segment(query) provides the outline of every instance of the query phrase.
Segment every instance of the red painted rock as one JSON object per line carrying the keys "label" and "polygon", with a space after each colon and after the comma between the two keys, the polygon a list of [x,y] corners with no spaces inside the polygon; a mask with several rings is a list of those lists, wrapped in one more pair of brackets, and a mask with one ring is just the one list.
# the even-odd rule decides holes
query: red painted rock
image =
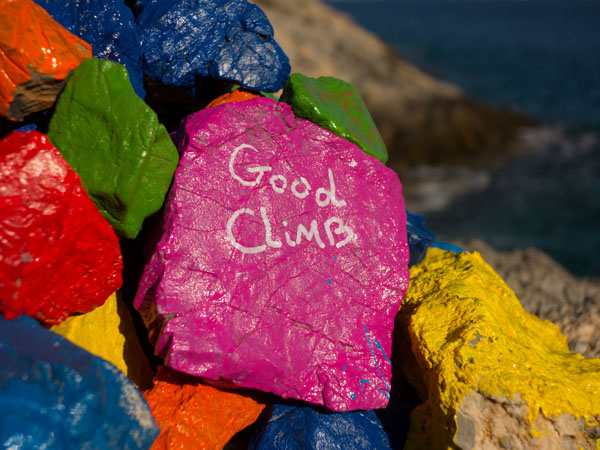
{"label": "red painted rock", "polygon": [[198,379],[172,370],[164,366],[160,366],[154,380],[154,387],[143,394],[150,406],[152,414],[162,431],[156,439],[151,450],[182,449],[222,449],[235,434],[256,421],[265,405],[246,395],[232,391],[223,390],[200,383]]}
{"label": "red painted rock", "polygon": [[92,55],[90,45],[69,32],[53,19],[46,11],[31,0],[0,0],[0,115],[13,120],[22,120],[25,115],[51,107],[61,90],[69,73],[83,61]]}
{"label": "red painted rock", "polygon": [[374,409],[388,404],[391,373],[390,355],[393,321],[408,284],[408,253],[405,210],[400,183],[395,173],[351,143],[307,121],[295,118],[289,106],[264,97],[208,108],[188,117],[174,137],[182,156],[168,199],[162,237],[144,273],[135,303],[150,330],[150,337],[168,366],[189,374],[233,383],[315,403],[337,410]]}
{"label": "red painted rock", "polygon": [[118,240],[114,232],[83,189],[79,178],[45,136],[37,132],[23,133],[15,132],[0,141],[0,311],[8,320],[25,313],[49,324],[58,324],[72,313],[89,311],[102,304],[121,284],[122,259]]}

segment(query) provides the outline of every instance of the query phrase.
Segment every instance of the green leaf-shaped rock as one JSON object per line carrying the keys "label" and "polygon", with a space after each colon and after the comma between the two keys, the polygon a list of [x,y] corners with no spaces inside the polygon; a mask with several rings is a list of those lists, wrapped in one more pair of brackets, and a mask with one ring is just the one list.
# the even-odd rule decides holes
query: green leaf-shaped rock
{"label": "green leaf-shaped rock", "polygon": [[114,62],[89,58],[74,71],[58,101],[49,129],[48,137],[80,177],[83,185],[100,210],[119,235],[129,238],[136,237],[145,218],[155,212],[161,207],[178,163],[178,154],[164,126],[158,123],[157,116],[134,92],[125,67]]}
{"label": "green leaf-shaped rock", "polygon": [[290,76],[285,85],[280,101],[287,103],[291,106],[296,116],[306,119],[354,143],[365,152],[386,163],[388,159],[387,151],[382,138],[371,116],[360,95],[354,86],[342,80],[330,77],[311,78],[295,72]]}

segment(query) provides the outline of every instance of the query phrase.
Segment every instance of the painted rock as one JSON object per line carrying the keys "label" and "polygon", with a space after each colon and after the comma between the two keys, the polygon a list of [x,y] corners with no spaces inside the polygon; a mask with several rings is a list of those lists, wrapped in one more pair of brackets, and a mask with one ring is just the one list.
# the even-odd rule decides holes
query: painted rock
{"label": "painted rock", "polygon": [[88,313],[70,317],[60,324],[52,327],[52,331],[63,336],[73,343],[95,355],[112,363],[137,385],[142,389],[151,388],[153,373],[151,367],[139,341],[130,312],[117,295],[113,293],[103,305]]}
{"label": "painted rock", "polygon": [[236,433],[255,422],[265,405],[256,401],[252,397],[233,391],[222,390],[200,383],[198,379],[175,371],[164,366],[159,366],[154,382],[154,387],[144,393],[154,417],[162,430],[151,450],[173,449],[222,449]]}
{"label": "painted rock", "polygon": [[31,0],[0,0],[0,114],[11,120],[22,120],[27,114],[46,109],[52,106],[61,90],[69,73],[83,61],[91,56],[91,49],[88,44],[72,34],[55,21],[46,11]]}
{"label": "painted rock", "polygon": [[280,100],[291,105],[295,115],[308,120],[354,143],[368,154],[374,156],[385,164],[388,159],[387,151],[383,139],[374,123],[368,110],[356,88],[349,83],[332,77],[311,78],[295,72],[287,80]]}
{"label": "painted rock", "polygon": [[301,448],[302,449],[361,449],[370,450],[391,448],[388,438],[379,420],[373,411],[364,411],[333,413],[318,410],[305,406],[299,407],[280,404],[275,404],[266,422],[259,430],[249,448],[256,450]]}
{"label": "painted rock", "polygon": [[43,328],[32,318],[23,317],[15,320],[0,319],[0,357],[3,367],[0,373],[0,439],[5,448],[110,449],[148,449],[159,431],[150,413],[148,405],[133,383],[112,365],[74,345],[62,337]]}
{"label": "painted rock", "polygon": [[8,320],[25,313],[49,324],[61,323],[71,313],[87,312],[104,303],[108,296],[121,286],[122,259],[117,236],[83,189],[79,178],[45,136],[37,132],[22,133],[15,132],[0,141],[0,310]]}
{"label": "painted rock", "polygon": [[136,237],[145,218],[154,213],[162,206],[178,162],[178,154],[165,128],[159,123],[155,113],[134,93],[124,66],[108,61],[91,58],[75,70],[58,101],[50,126],[48,136],[71,166],[80,176],[84,187],[102,213],[120,235],[129,238]]}
{"label": "painted rock", "polygon": [[229,93],[224,94],[216,98],[212,101],[206,106],[207,108],[231,102],[238,102],[260,97],[259,95],[247,90],[241,89],[237,89]]}
{"label": "painted rock", "polygon": [[407,376],[425,401],[413,411],[406,448],[537,448],[597,448],[600,444],[600,359],[584,359],[581,355],[569,353],[566,340],[554,324],[537,318],[524,310],[513,292],[477,253],[453,253],[431,247],[424,261],[411,269],[411,282],[396,322],[399,338],[397,357]]}
{"label": "painted rock", "polygon": [[409,266],[412,266],[421,262],[425,256],[428,248],[435,239],[435,235],[425,224],[426,219],[424,215],[412,214],[407,211],[407,236],[410,252],[410,259]]}
{"label": "painted rock", "polygon": [[289,60],[274,39],[272,27],[264,13],[258,7],[243,0],[149,0],[141,3],[143,8],[137,19],[141,41],[146,74],[166,84],[194,88],[196,76],[231,80],[248,88],[273,92],[281,88],[290,71]]}
{"label": "painted rock", "polygon": [[214,380],[225,379],[235,384],[324,405],[333,410],[368,409],[386,406],[389,397],[391,336],[393,320],[408,284],[406,222],[401,186],[396,174],[349,142],[305,120],[295,118],[289,106],[265,97],[205,109],[187,118],[173,138],[183,155],[166,206],[163,235],[142,277],[135,303],[145,320],[158,353],[173,369]]}
{"label": "painted rock", "polygon": [[131,82],[137,94],[144,100],[145,94],[143,83],[142,54],[134,18],[132,11],[128,8],[123,0],[84,1],[78,0],[34,0],[40,5],[58,22],[64,27],[87,42],[90,43],[95,57],[112,61],[122,64],[127,68]]}

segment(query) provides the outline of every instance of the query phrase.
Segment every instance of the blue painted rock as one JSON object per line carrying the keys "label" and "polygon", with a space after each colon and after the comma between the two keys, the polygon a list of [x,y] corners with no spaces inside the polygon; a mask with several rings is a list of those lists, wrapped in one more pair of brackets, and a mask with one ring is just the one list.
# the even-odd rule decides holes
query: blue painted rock
{"label": "blue painted rock", "polygon": [[273,92],[280,89],[291,71],[288,59],[274,39],[272,26],[265,15],[258,7],[243,0],[151,0],[141,3],[141,12],[137,18],[142,46],[146,74],[165,84],[193,88],[197,76],[231,80],[248,88]]}
{"label": "blue painted rock", "polygon": [[410,260],[409,264],[411,267],[424,259],[428,248],[435,239],[435,235],[430,229],[425,226],[425,215],[413,214],[407,211],[407,234],[410,251]]}
{"label": "blue painted rock", "polygon": [[289,106],[264,97],[207,108],[189,117],[174,136],[182,156],[166,205],[162,237],[142,277],[135,303],[150,330],[150,338],[167,365],[179,371],[214,380],[227,380],[235,384],[320,404],[337,411],[383,408],[389,401],[391,336],[393,321],[408,284],[408,246],[406,242],[405,213],[400,181],[393,171],[346,140],[306,120],[295,118]]}
{"label": "blue painted rock", "polygon": [[344,412],[340,413],[320,412],[310,407],[299,407],[276,404],[272,407],[272,412],[266,423],[258,432],[252,442],[250,448],[254,450],[283,449],[297,448],[306,449],[391,449],[388,437],[374,411]]}
{"label": "blue painted rock", "polygon": [[179,155],[164,126],[160,124],[154,111],[135,94],[128,79],[127,72],[123,66],[114,62],[90,58],[75,70],[60,97],[50,124],[48,136],[71,166],[80,175],[83,186],[118,234],[128,238],[136,238],[144,219],[158,210],[162,205],[178,163]]}
{"label": "blue painted rock", "polygon": [[448,251],[455,253],[459,253],[464,251],[465,250],[461,247],[451,243],[443,241],[435,241],[430,244],[430,247]]}
{"label": "blue painted rock", "polygon": [[144,100],[145,94],[143,83],[142,54],[134,18],[132,12],[125,4],[124,0],[105,0],[101,1],[79,0],[34,0],[41,6],[60,24],[74,34],[82,38],[92,46],[93,56],[122,64],[127,68],[131,82],[137,95]]}
{"label": "blue painted rock", "polygon": [[6,448],[125,449],[148,449],[159,432],[143,397],[134,385],[113,365],[72,344],[64,338],[43,328],[33,318],[23,317],[15,320],[0,320],[0,358],[3,367],[0,373],[0,440]]}

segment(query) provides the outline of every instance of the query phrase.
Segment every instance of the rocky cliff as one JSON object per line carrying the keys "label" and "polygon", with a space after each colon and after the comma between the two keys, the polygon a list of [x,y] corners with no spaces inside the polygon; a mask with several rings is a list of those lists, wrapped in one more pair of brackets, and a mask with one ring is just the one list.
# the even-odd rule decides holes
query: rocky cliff
{"label": "rocky cliff", "polygon": [[312,77],[333,76],[354,84],[363,97],[386,142],[390,156],[389,165],[396,169],[420,163],[435,164],[458,164],[478,162],[507,153],[521,126],[531,124],[530,120],[516,113],[501,110],[478,102],[468,97],[456,87],[433,78],[401,58],[394,49],[358,25],[348,16],[317,0],[300,0],[292,2],[284,0],[252,0],[265,11],[275,30],[275,37],[289,57],[293,72],[300,72]]}

